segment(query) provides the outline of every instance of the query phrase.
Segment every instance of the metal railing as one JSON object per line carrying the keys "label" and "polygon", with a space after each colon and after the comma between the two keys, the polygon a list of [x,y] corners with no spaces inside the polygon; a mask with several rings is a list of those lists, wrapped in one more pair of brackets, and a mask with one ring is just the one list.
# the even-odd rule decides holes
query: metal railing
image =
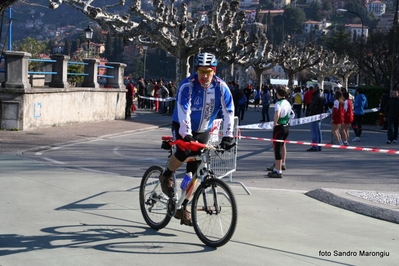
{"label": "metal railing", "polygon": [[[239,130],[238,126],[239,122],[238,117],[235,117],[235,123],[233,134],[235,136],[236,146],[232,149],[221,154],[220,153],[216,156],[212,156],[211,161],[211,168],[213,171],[219,178],[228,177],[230,183],[235,183],[241,185],[244,189],[249,195],[251,194],[247,187],[241,182],[233,181],[232,174],[236,171],[237,165],[237,156],[238,142]],[[222,119],[216,119],[213,123],[209,143],[214,146],[220,144],[220,137],[222,134]]]}
{"label": "metal railing", "polygon": [[[37,80],[36,86],[42,87],[46,82],[50,88],[66,88],[70,87],[71,83],[76,83],[76,76],[82,76],[83,80],[79,87],[83,87],[100,88],[100,84],[107,88],[125,89],[123,82],[123,71],[127,64],[116,62],[107,62],[106,65],[100,65],[100,60],[93,58],[86,58],[81,62],[75,62],[69,61],[69,56],[58,54],[51,55],[49,59],[38,59],[30,58],[32,54],[21,51],[4,51],[5,67],[0,72],[4,73],[4,87],[11,88],[17,88],[30,89],[33,85],[33,80]],[[29,64],[35,64],[35,70],[29,70]],[[44,75],[44,84],[42,84],[43,77],[35,77],[35,75]],[[74,65],[83,65],[84,67],[72,67],[69,66]],[[107,70],[98,70],[104,68]],[[29,83],[27,79],[31,80]]]}

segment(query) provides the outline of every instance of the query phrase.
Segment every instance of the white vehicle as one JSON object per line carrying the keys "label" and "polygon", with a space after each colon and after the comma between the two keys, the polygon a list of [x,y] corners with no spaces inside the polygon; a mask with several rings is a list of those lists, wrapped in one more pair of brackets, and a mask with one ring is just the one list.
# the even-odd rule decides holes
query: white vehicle
{"label": "white vehicle", "polygon": [[[323,89],[326,90],[333,90],[334,92],[342,87],[342,85],[338,83],[326,81],[324,81],[323,84]],[[306,84],[307,87],[311,86],[315,84],[318,84],[320,88],[318,81],[312,80],[313,81],[308,81]]]}

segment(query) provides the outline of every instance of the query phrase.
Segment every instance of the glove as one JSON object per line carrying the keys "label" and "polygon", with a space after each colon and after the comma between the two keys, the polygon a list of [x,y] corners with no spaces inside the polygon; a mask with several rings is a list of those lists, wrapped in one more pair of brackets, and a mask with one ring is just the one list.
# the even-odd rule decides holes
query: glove
{"label": "glove", "polygon": [[195,141],[195,140],[192,135],[186,135],[183,139],[183,141],[188,142]]}
{"label": "glove", "polygon": [[228,151],[229,150],[235,146],[237,144],[233,141],[235,140],[231,137],[223,137],[221,142],[220,145],[221,148]]}

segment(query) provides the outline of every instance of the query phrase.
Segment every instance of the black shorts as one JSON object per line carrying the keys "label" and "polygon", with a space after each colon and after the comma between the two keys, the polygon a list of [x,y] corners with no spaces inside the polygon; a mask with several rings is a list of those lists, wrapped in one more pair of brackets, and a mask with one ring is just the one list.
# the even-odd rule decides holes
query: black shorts
{"label": "black shorts", "polygon": [[[183,151],[177,147],[176,148],[175,156],[179,161],[183,162],[190,156],[200,155],[200,151],[193,152],[188,150]],[[210,133],[208,132],[193,132],[193,138],[199,142],[204,144],[208,143],[210,137]],[[180,124],[176,122],[172,122],[172,134],[175,140],[179,139],[183,139],[183,138],[179,133]],[[187,163],[187,172],[191,172],[194,174],[200,162],[191,162]]]}
{"label": "black shorts", "polygon": [[[285,140],[288,138],[289,132],[289,125],[278,125],[274,127],[273,132],[273,139],[280,140]],[[280,160],[282,159],[281,148],[286,144],[283,142],[273,142],[274,153],[275,155],[275,160]]]}

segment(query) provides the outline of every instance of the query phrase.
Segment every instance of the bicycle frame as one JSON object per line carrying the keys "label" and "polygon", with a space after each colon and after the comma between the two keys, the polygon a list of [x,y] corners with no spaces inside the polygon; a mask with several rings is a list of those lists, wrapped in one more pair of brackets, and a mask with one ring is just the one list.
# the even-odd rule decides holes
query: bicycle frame
{"label": "bicycle frame", "polygon": [[[203,182],[206,175],[206,173],[211,173],[210,164],[210,149],[206,149],[205,151],[201,151],[201,155],[192,156],[188,157],[184,162],[185,163],[196,161],[201,161],[201,162],[197,169],[195,173],[193,173],[193,178],[191,183],[187,189],[183,191],[181,196],[179,197],[178,191],[179,189],[177,185],[174,186],[174,196],[173,200],[178,208],[180,208],[186,198],[187,192],[199,177],[200,184],[202,182]],[[174,184],[177,184],[176,172],[173,173]],[[192,188],[193,191],[195,191],[195,188]],[[172,154],[172,151],[169,153]]]}
{"label": "bicycle frame", "polygon": [[[233,235],[237,224],[237,204],[233,193],[229,186],[222,180],[223,176],[217,176],[212,169],[211,163],[215,156],[219,156],[219,152],[223,152],[225,150],[195,142],[185,142],[181,140],[172,141],[172,137],[163,137],[162,147],[170,151],[171,156],[173,153],[171,146],[177,145],[180,149],[188,149],[192,151],[200,151],[198,155],[188,157],[185,161],[186,163],[197,161],[198,165],[196,170],[193,169],[193,180],[188,189],[183,191],[179,197],[176,179],[176,172],[172,175],[174,182],[174,195],[167,196],[162,191],[160,185],[159,176],[165,168],[158,165],[154,165],[148,168],[144,174],[140,186],[140,194],[139,199],[140,205],[140,209],[147,224],[153,229],[158,230],[166,227],[173,217],[181,220],[181,224],[193,226],[196,234],[201,241],[205,244],[212,247],[219,247],[227,243]],[[189,225],[182,221],[188,207],[191,211],[191,216]],[[176,215],[177,210],[181,210],[179,216]],[[196,185],[199,179],[201,184]]]}

